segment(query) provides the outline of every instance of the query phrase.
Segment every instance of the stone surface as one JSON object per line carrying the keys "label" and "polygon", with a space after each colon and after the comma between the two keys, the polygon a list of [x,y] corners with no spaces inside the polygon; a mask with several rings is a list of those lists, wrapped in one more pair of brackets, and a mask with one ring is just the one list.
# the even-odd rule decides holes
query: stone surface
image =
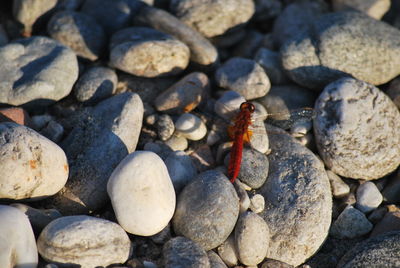
{"label": "stone surface", "polygon": [[62,142],[62,146],[67,154],[71,169],[70,176],[66,185],[57,195],[48,202],[48,206],[52,207],[56,207],[64,214],[73,214],[84,213],[101,208],[108,200],[106,189],[107,182],[113,170],[124,157],[135,150],[138,140],[142,123],[143,111],[143,107],[142,102],[137,94],[128,93],[124,93],[112,97],[101,102],[86,112],[76,114],[77,121],[72,124],[74,128]]}
{"label": "stone surface", "polygon": [[266,182],[256,193],[261,194],[265,200],[265,210],[259,214],[266,222],[270,230],[271,238],[267,258],[278,260],[295,266],[301,264],[316,252],[324,241],[327,235],[331,221],[332,205],[331,192],[328,178],[323,165],[319,159],[310,151],[284,132],[276,128],[269,126],[267,130],[270,140],[271,152],[268,156],[269,164],[269,174]]}
{"label": "stone surface", "polygon": [[223,34],[229,29],[240,24],[242,24],[248,21],[254,13],[255,9],[253,1],[249,0],[241,0],[237,1],[221,0],[214,1],[210,0],[203,1],[187,0],[172,0],[170,4],[170,8],[175,15],[182,21],[195,29],[207,38]]}
{"label": "stone surface", "polygon": [[231,120],[238,113],[240,105],[247,100],[241,95],[237,92],[232,90],[228,90],[230,91],[227,91],[215,102],[214,107],[214,112],[221,117],[226,120]]}
{"label": "stone surface", "polygon": [[375,226],[370,235],[370,237],[373,237],[378,236],[385,233],[393,231],[400,231],[400,211],[388,211],[384,216]]}
{"label": "stone surface", "polygon": [[364,241],[358,244],[343,256],[339,263],[337,267],[340,268],[363,267],[400,267],[400,254],[399,256],[400,248],[400,232],[390,232],[390,233],[372,238]]}
{"label": "stone surface", "polygon": [[254,57],[254,59],[264,70],[270,80],[272,85],[277,85],[284,84],[289,82],[289,80],[285,74],[281,64],[280,57],[279,53],[268,49],[266,48],[260,48],[257,52]]}
{"label": "stone surface", "polygon": [[183,151],[187,149],[188,145],[188,141],[185,137],[176,135],[172,135],[172,137],[166,141],[165,140],[165,144],[173,150],[176,151]]}
{"label": "stone surface", "polygon": [[184,237],[179,236],[172,239],[165,244],[163,248],[164,267],[167,268],[211,268],[209,260],[207,254],[204,249],[200,247],[197,243],[189,239]]}
{"label": "stone surface", "polygon": [[332,7],[334,11],[349,10],[356,10],[365,13],[373,18],[378,20],[382,18],[385,13],[389,10],[391,4],[391,0],[366,0],[368,1],[362,0],[333,0],[332,3]]}
{"label": "stone surface", "polygon": [[262,45],[263,39],[264,39],[264,35],[260,32],[255,30],[246,30],[246,34],[243,39],[240,40],[235,46],[233,53],[234,56],[246,58],[253,58],[257,51]]}
{"label": "stone surface", "polygon": [[181,79],[179,81],[157,96],[154,103],[155,107],[158,111],[175,114],[187,113],[195,109],[209,91],[209,80],[206,74],[199,72],[194,72],[187,75]]}
{"label": "stone surface", "polygon": [[163,141],[165,141],[169,139],[173,134],[175,130],[175,126],[173,121],[171,117],[169,116],[170,115],[164,114],[158,117],[156,126],[157,130],[158,137]]}
{"label": "stone surface", "polygon": [[3,64],[1,65],[0,72],[1,81],[0,86],[0,102],[12,105],[21,105],[25,104],[36,105],[48,105],[68,95],[72,89],[73,83],[78,79],[78,66],[76,57],[73,51],[69,48],[47,37],[31,37],[16,41],[0,48],[0,60]]}
{"label": "stone surface", "polygon": [[225,241],[234,228],[239,212],[239,199],[234,188],[227,178],[222,173],[211,170],[202,173],[194,180],[185,187],[179,195],[176,210],[173,219],[173,225],[175,232],[179,235],[183,235],[195,241],[206,250],[213,249]]}
{"label": "stone surface", "polygon": [[239,208],[240,213],[247,211],[250,205],[250,199],[248,194],[247,191],[246,191],[243,183],[241,183],[237,180],[234,184],[235,189],[239,198],[239,200],[240,210]]}
{"label": "stone surface", "polygon": [[96,103],[114,94],[117,88],[118,78],[114,70],[106,67],[93,67],[86,70],[80,77],[77,82],[74,86],[74,95],[78,101],[83,102],[90,104]]}
{"label": "stone surface", "polygon": [[390,83],[387,91],[386,92],[386,93],[392,100],[396,105],[398,107],[400,107],[400,78],[394,78]]}
{"label": "stone surface", "polygon": [[392,176],[387,184],[384,188],[382,192],[382,193],[384,200],[385,201],[389,203],[396,203],[400,202],[400,173],[398,172]]}
{"label": "stone surface", "polygon": [[265,200],[263,196],[259,194],[256,194],[250,198],[250,210],[255,213],[259,213],[263,211],[265,207]]}
{"label": "stone surface", "polygon": [[255,213],[251,212],[245,212],[240,216],[235,229],[235,245],[238,253],[239,259],[242,264],[249,265],[256,265],[263,261],[267,254],[270,237],[269,236],[269,229],[265,221],[259,216]]}
{"label": "stone surface", "polygon": [[0,249],[0,267],[13,267],[36,268],[38,263],[38,255],[35,237],[29,221],[25,214],[17,209],[10,206],[0,205]]}
{"label": "stone surface", "polygon": [[175,75],[183,71],[188,65],[190,54],[189,48],[182,42],[169,35],[151,28],[143,27],[129,27],[114,33],[111,39],[110,50],[110,65],[118,69],[137,76],[149,77],[153,77],[171,75]]}
{"label": "stone surface", "polygon": [[349,194],[350,192],[350,188],[340,177],[330,170],[328,170],[326,171],[329,179],[332,191],[333,196],[336,198],[340,198],[345,196]]}
{"label": "stone surface", "polygon": [[174,188],[170,177],[167,168],[161,158],[152,152],[144,151],[135,151],[123,159],[115,169],[108,180],[107,187],[107,191],[119,224],[129,233],[142,236],[148,236],[156,234],[166,227],[174,213],[176,200]]}
{"label": "stone surface", "polygon": [[177,18],[165,11],[161,9],[150,7],[150,6],[140,9],[140,13],[135,16],[135,22],[139,24],[143,24],[169,34],[184,42],[190,49],[190,60],[200,65],[212,65],[218,60],[218,54],[216,48],[205,38],[199,33],[190,27],[186,25]]}
{"label": "stone surface", "polygon": [[270,81],[263,68],[257,63],[255,61],[243,58],[236,57],[230,59],[217,69],[215,73],[215,79],[218,85],[224,89],[237,91],[240,94],[247,100],[249,100],[265,96],[268,92],[271,86]]}
{"label": "stone surface", "polygon": [[70,216],[58,218],[45,227],[38,239],[37,244],[40,255],[47,261],[68,264],[76,264],[83,268],[87,268],[99,266],[105,266],[115,263],[124,263],[128,258],[130,252],[131,244],[128,236],[122,228],[116,223],[102,219],[84,215],[80,216]]}
{"label": "stone surface", "polygon": [[227,267],[220,257],[213,251],[211,250],[207,252],[207,255],[209,259],[210,264],[210,268],[227,268]]}
{"label": "stone surface", "polygon": [[370,212],[375,209],[382,203],[383,199],[383,198],[380,192],[376,186],[373,182],[368,181],[362,184],[357,188],[356,197],[357,201],[356,204],[356,208],[361,211],[361,212],[366,213]]}
{"label": "stone surface", "polygon": [[200,118],[193,114],[188,113],[184,113],[179,117],[175,123],[176,132],[177,132],[186,138],[190,140],[199,140],[203,138],[206,134],[207,133],[207,129],[205,125]]}
{"label": "stone surface", "polygon": [[349,239],[357,237],[364,235],[368,233],[372,230],[373,226],[367,219],[364,214],[350,205],[346,207],[346,208],[333,223],[330,230],[330,235],[336,238],[345,239]]}
{"label": "stone surface", "polygon": [[11,108],[6,108],[0,109],[0,122],[13,122],[22,125],[33,128],[34,125],[28,113],[22,108],[17,107],[13,107]]}
{"label": "stone surface", "polygon": [[[303,31],[287,42],[281,49],[282,64],[290,78],[299,84],[320,91],[328,84],[340,78],[351,76],[375,85],[384,84],[400,74],[400,31],[386,23],[377,21],[368,16],[358,12],[338,12],[325,15],[314,21],[308,31]],[[357,55],[356,57],[350,55]]]}
{"label": "stone surface", "polygon": [[362,81],[350,78],[343,78],[328,85],[319,97],[315,106],[314,130],[317,147],[326,166],[338,175],[351,178],[370,180],[381,178],[396,169],[400,162],[400,114],[397,108],[389,98],[376,87]]}
{"label": "stone surface", "polygon": [[235,246],[235,242],[234,233],[233,233],[217,248],[218,254],[225,263],[226,264],[230,267],[234,266],[238,264],[238,254]]}
{"label": "stone surface", "polygon": [[165,160],[165,164],[168,170],[169,176],[170,176],[176,192],[178,193],[183,187],[196,178],[197,172],[196,168],[191,158],[185,152],[181,151],[176,151],[169,154],[169,156]]}
{"label": "stone surface", "polygon": [[69,47],[80,57],[93,61],[97,60],[105,48],[106,42],[106,36],[102,27],[97,23],[95,19],[88,15],[82,13],[71,11],[63,11],[55,14],[48,23],[47,28],[48,33],[52,38]]}
{"label": "stone surface", "polygon": [[254,17],[257,21],[263,21],[274,18],[281,13],[283,3],[279,0],[254,0],[256,8],[255,12]]}
{"label": "stone surface", "polygon": [[67,180],[69,168],[66,156],[64,152],[59,146],[33,130],[27,127],[10,122],[0,123],[0,169],[2,170],[0,178],[0,198],[4,198],[17,200],[24,199],[29,199],[33,200],[42,199],[55,194],[64,186]]}
{"label": "stone surface", "polygon": [[64,133],[64,129],[63,126],[55,121],[51,120],[44,128],[40,130],[40,134],[41,134],[52,141],[56,143],[60,141]]}

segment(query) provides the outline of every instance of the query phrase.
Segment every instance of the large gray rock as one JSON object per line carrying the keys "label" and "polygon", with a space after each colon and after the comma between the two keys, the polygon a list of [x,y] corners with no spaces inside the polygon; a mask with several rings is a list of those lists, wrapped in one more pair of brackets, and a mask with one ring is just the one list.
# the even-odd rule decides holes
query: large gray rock
{"label": "large gray rock", "polygon": [[74,83],[78,77],[78,63],[75,53],[69,48],[49,38],[45,37],[36,36],[31,38],[21,39],[0,48],[0,62],[2,62],[0,69],[0,103],[4,103],[12,105],[21,105],[29,103],[32,105],[48,105],[57,101],[68,95],[72,89]]}
{"label": "large gray rock", "polygon": [[325,15],[316,20],[308,30],[303,31],[287,42],[281,49],[282,64],[288,75],[298,84],[321,91],[324,86],[333,81],[345,76],[351,76],[375,85],[384,84],[400,74],[400,31],[384,22],[377,21],[368,16],[358,12],[338,12]]}
{"label": "large gray rock", "polygon": [[315,106],[314,130],[317,147],[326,166],[339,175],[350,178],[370,180],[381,178],[396,169],[400,163],[400,113],[392,101],[382,92],[377,88],[365,82],[351,78],[343,78],[328,85],[319,97]]}
{"label": "large gray rock", "polygon": [[269,135],[271,147],[271,152],[268,156],[269,160],[269,174],[265,184],[255,192],[263,195],[265,202],[265,209],[259,215],[266,221],[270,231],[270,240],[267,258],[278,260],[296,266],[301,264],[318,250],[327,236],[331,221],[332,205],[332,199],[329,181],[322,163],[314,154],[289,135],[277,128],[270,127],[266,130],[275,133]]}

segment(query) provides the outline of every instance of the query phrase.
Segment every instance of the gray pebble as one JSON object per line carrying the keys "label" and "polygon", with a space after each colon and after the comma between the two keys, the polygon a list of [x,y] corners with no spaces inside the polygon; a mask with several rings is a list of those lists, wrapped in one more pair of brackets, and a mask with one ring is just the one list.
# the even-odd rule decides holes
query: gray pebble
{"label": "gray pebble", "polygon": [[246,58],[253,58],[255,54],[255,53],[262,45],[263,40],[265,36],[261,33],[257,31],[253,30],[246,30],[246,34],[244,38],[235,46],[233,53],[234,56]]}
{"label": "gray pebble", "polygon": [[[286,263],[275,260],[269,259],[271,260],[267,260],[262,264],[261,268],[294,268],[294,266],[287,264]],[[307,267],[299,266],[302,268],[309,268]]]}
{"label": "gray pebble", "polygon": [[12,105],[20,105],[28,103],[30,106],[39,105],[48,105],[55,102],[68,95],[78,77],[78,66],[77,59],[73,51],[67,47],[49,38],[37,36],[16,41],[0,48],[0,62],[2,62],[0,69],[0,77],[2,77],[0,102]]}
{"label": "gray pebble", "polygon": [[[358,12],[338,12],[325,15],[314,21],[309,31],[303,31],[287,42],[281,49],[282,64],[290,78],[299,84],[320,91],[328,84],[340,78],[351,76],[375,85],[384,84],[400,74],[400,31],[385,23],[375,20],[368,16]],[[349,55],[359,55],[354,57]]]}
{"label": "gray pebble", "polygon": [[115,93],[117,86],[118,78],[114,70],[106,67],[93,67],[86,70],[80,77],[74,87],[74,94],[78,101],[87,103],[92,104],[109,97]]}
{"label": "gray pebble", "polygon": [[110,47],[110,65],[118,69],[137,76],[150,77],[173,75],[180,73],[187,67],[189,61],[190,53],[189,49],[185,44],[171,36],[151,28],[143,27],[130,27],[116,32],[112,37]]}
{"label": "gray pebble", "polygon": [[230,91],[227,91],[216,101],[214,105],[214,109],[215,113],[226,120],[232,120],[237,113],[238,113],[240,105],[244,102],[246,101],[246,99],[236,91],[228,90]]}
{"label": "gray pebble", "polygon": [[149,142],[144,145],[144,150],[146,151],[150,151],[155,153],[158,155],[165,161],[165,160],[173,151],[170,147],[163,143],[159,141],[155,141],[157,142]]}
{"label": "gray pebble", "polygon": [[286,75],[285,74],[281,64],[280,57],[279,53],[268,49],[266,48],[260,48],[257,52],[254,57],[254,59],[258,64],[262,66],[265,71],[271,82],[271,84],[276,85],[285,84],[289,81]]}
{"label": "gray pebble", "polygon": [[165,160],[165,165],[167,166],[168,172],[170,176],[175,189],[176,193],[179,193],[181,189],[193,180],[194,180],[197,175],[197,171],[195,166],[191,158],[185,152],[181,151],[174,151],[168,155],[168,156]]}
{"label": "gray pebble", "polygon": [[240,209],[240,213],[247,211],[250,205],[250,199],[247,192],[244,188],[242,183],[240,183],[237,181],[235,181],[234,186],[236,191],[239,198]]}
{"label": "gray pebble", "polygon": [[388,208],[386,207],[379,207],[373,211],[368,215],[368,219],[371,223],[375,225],[376,224],[382,220],[387,212],[388,212]]}
{"label": "gray pebble", "polygon": [[[216,36],[211,38],[212,43],[219,48],[219,54],[220,58],[224,59],[229,56],[229,54],[228,49],[236,44],[240,41],[245,38],[246,32],[243,27],[238,27],[240,28],[230,30],[227,32],[221,35]],[[223,54],[225,51],[226,55]]]}
{"label": "gray pebble", "polygon": [[164,244],[169,240],[172,238],[171,227],[171,226],[169,223],[163,230],[156,234],[149,237],[154,243],[160,244]]}
{"label": "gray pebble", "polygon": [[[170,8],[177,17],[186,24],[194,28],[204,36],[208,38],[223,34],[229,29],[240,24],[242,24],[248,21],[254,13],[255,9],[253,1],[249,0],[241,0],[237,1],[221,0],[214,1],[210,0],[203,1],[187,0],[172,0],[170,4]],[[228,6],[230,8],[224,8]]]}
{"label": "gray pebble", "polygon": [[51,115],[47,114],[44,114],[40,115],[36,115],[31,117],[33,125],[35,130],[40,130],[46,126],[50,121],[54,120],[54,117]]}
{"label": "gray pebble", "polygon": [[343,0],[333,0],[332,5],[333,11],[354,10],[362,12],[368,15],[377,20],[381,19],[383,16],[389,9],[391,5],[391,0],[369,0],[365,1]]}
{"label": "gray pebble", "polygon": [[259,64],[252,60],[243,58],[236,57],[230,59],[226,62],[219,68],[217,70],[215,74],[215,78],[218,86],[229,90],[233,90],[241,94],[247,100],[249,100],[265,96],[270,89],[270,83],[269,79],[264,70]]}
{"label": "gray pebble", "polygon": [[234,266],[238,264],[238,254],[235,246],[235,242],[234,233],[233,233],[217,248],[218,254],[223,261],[230,267]]}
{"label": "gray pebble", "polygon": [[176,151],[183,151],[187,149],[188,145],[188,141],[185,137],[176,135],[172,135],[172,137],[165,141],[165,143],[171,150]]}
{"label": "gray pebble", "polygon": [[164,245],[163,249],[164,267],[167,268],[210,268],[210,263],[206,252],[200,245],[193,241],[185,237],[178,236],[170,240]]}
{"label": "gray pebble", "polygon": [[400,171],[396,172],[394,176],[391,177],[389,182],[388,183],[384,188],[382,192],[382,193],[384,200],[385,201],[389,203],[396,203],[400,202]]}
{"label": "gray pebble", "polygon": [[283,4],[282,1],[278,0],[254,0],[256,9],[255,11],[254,18],[257,21],[265,21],[276,17],[281,13]]}
{"label": "gray pebble", "polygon": [[358,237],[364,235],[368,233],[372,230],[373,226],[362,212],[349,205],[339,216],[333,223],[330,230],[330,235],[336,238],[343,239],[349,239]]}
{"label": "gray pebble", "polygon": [[167,140],[171,137],[175,130],[174,122],[170,116],[166,114],[164,114],[158,117],[156,128],[157,126],[157,132],[158,136],[162,141],[166,141]]}
{"label": "gray pebble", "polygon": [[269,164],[269,174],[265,183],[256,193],[261,194],[265,200],[265,210],[259,214],[267,223],[270,230],[271,238],[267,258],[278,260],[296,266],[301,264],[316,252],[324,241],[327,235],[331,221],[332,203],[329,181],[322,163],[313,153],[299,143],[288,134],[278,128],[268,127],[271,148],[271,152],[268,156]]}
{"label": "gray pebble", "polygon": [[329,179],[332,191],[333,196],[336,198],[340,198],[345,196],[349,194],[350,192],[350,188],[340,177],[330,170],[328,170],[326,171]]}
{"label": "gray pebble", "polygon": [[177,18],[165,11],[164,10],[151,7],[145,7],[140,10],[140,13],[135,16],[135,22],[139,24],[143,24],[154,28],[160,31],[170,34],[183,42],[190,48],[191,55],[191,61],[192,61],[200,65],[212,65],[217,61],[218,55],[216,48],[205,38],[199,33],[190,27],[186,25]]}
{"label": "gray pebble", "polygon": [[97,60],[101,56],[106,44],[106,36],[101,26],[96,21],[96,20],[86,14],[73,11],[63,11],[55,14],[48,23],[47,30],[50,36],[56,40],[69,47],[80,57],[93,61]]}
{"label": "gray pebble", "polygon": [[183,235],[197,242],[206,250],[213,249],[225,241],[234,228],[239,212],[239,199],[234,188],[227,178],[222,173],[211,170],[199,174],[198,177],[186,186],[179,195],[176,208],[175,214],[173,218],[173,224],[175,232],[179,235]]}
{"label": "gray pebble", "polygon": [[256,194],[250,198],[250,210],[255,213],[259,213],[263,211],[265,207],[265,200],[263,196],[259,194]]}
{"label": "gray pebble", "polygon": [[[384,215],[380,220],[375,226],[370,235],[370,237],[373,237],[381,235],[381,234],[393,231],[400,231],[400,211],[396,207],[397,211],[389,211],[386,213]],[[388,210],[387,207],[386,210]]]}
{"label": "gray pebble", "polygon": [[376,186],[373,182],[368,181],[362,184],[357,188],[356,197],[357,201],[356,204],[356,208],[361,211],[361,212],[366,213],[370,212],[375,209],[382,203],[383,199],[383,198],[380,192]]}
{"label": "gray pebble", "polygon": [[81,6],[84,1],[85,0],[58,0],[57,3],[57,7],[56,5],[57,10],[77,10]]}
{"label": "gray pebble", "polygon": [[354,247],[342,257],[337,267],[340,268],[365,267],[400,267],[400,254],[399,256],[400,248],[400,232],[391,232],[384,235],[378,236],[361,242]]}
{"label": "gray pebble", "polygon": [[377,88],[365,82],[351,78],[343,78],[328,85],[319,97],[315,106],[314,131],[318,150],[327,167],[337,174],[349,178],[361,178],[367,180],[371,180],[383,177],[397,168],[400,163],[400,114],[397,108],[389,98]]}
{"label": "gray pebble", "polygon": [[60,141],[62,138],[64,134],[64,129],[62,125],[53,120],[47,124],[45,128],[41,129],[40,133],[44,136],[56,143]]}
{"label": "gray pebble", "polygon": [[227,268],[226,264],[225,264],[219,256],[213,251],[211,250],[207,252],[207,255],[209,259],[210,263],[210,268]]}

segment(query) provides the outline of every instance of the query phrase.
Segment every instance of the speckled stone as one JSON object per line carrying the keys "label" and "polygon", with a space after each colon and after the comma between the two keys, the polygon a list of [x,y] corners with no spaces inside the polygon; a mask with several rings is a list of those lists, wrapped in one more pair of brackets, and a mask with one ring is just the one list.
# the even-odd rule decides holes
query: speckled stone
{"label": "speckled stone", "polygon": [[342,212],[336,220],[334,221],[330,230],[330,235],[336,238],[345,239],[349,239],[361,236],[366,234],[372,230],[373,226],[367,219],[365,215],[360,211],[354,208],[353,206],[349,205]]}
{"label": "speckled stone", "polygon": [[362,184],[357,188],[356,197],[357,201],[356,204],[356,208],[363,212],[363,213],[367,213],[372,211],[375,209],[382,203],[383,199],[382,195],[376,186],[373,182],[368,181]]}
{"label": "speckled stone", "polygon": [[378,20],[382,18],[384,14],[388,11],[391,5],[391,1],[389,0],[352,0],[333,0],[332,5],[333,11],[352,10],[356,10],[365,13],[373,18]]}

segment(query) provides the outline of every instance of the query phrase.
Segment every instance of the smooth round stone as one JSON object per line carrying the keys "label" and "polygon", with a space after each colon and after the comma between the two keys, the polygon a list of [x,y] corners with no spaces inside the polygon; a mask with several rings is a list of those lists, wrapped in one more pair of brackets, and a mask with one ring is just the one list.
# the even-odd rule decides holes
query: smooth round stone
{"label": "smooth round stone", "polygon": [[74,95],[78,101],[87,103],[92,104],[109,97],[115,93],[117,86],[118,78],[114,70],[106,67],[99,67],[95,66],[85,71],[85,73],[81,75],[74,87]]}
{"label": "smooth round stone", "polygon": [[0,77],[2,77],[2,82],[0,86],[0,102],[16,106],[29,103],[30,106],[39,105],[48,105],[63,98],[69,94],[73,85],[78,77],[78,63],[75,53],[69,48],[50,38],[36,36],[31,38],[21,39],[5,46],[0,47],[0,61],[2,64],[0,67]]}
{"label": "smooth round stone", "polygon": [[164,267],[167,268],[211,268],[209,260],[207,254],[203,248],[198,244],[188,238],[179,236],[174,238],[170,240],[164,245],[163,249]]}
{"label": "smooth round stone", "polygon": [[400,232],[398,231],[396,232],[391,232],[386,234],[371,238],[359,243],[343,256],[340,261],[337,267],[340,268],[363,267],[400,267],[400,258],[399,254],[400,250]]}
{"label": "smooth round stone", "polygon": [[235,242],[234,234],[233,233],[217,248],[218,254],[223,261],[230,267],[234,266],[238,264],[238,254],[236,249]]}
{"label": "smooth round stone", "polygon": [[343,0],[333,0],[332,5],[333,11],[352,10],[356,10],[365,13],[373,18],[378,20],[382,18],[384,14],[388,11],[391,5],[391,0],[369,0],[365,1]]}
{"label": "smooth round stone", "polygon": [[52,141],[57,143],[58,142],[61,140],[64,134],[64,127],[60,124],[55,121],[51,120],[46,126],[46,127],[40,130],[40,134],[41,134]]}
{"label": "smooth round stone", "polygon": [[265,221],[261,217],[256,214],[252,212],[246,212],[240,216],[235,229],[235,244],[238,254],[241,263],[248,265],[256,265],[263,261],[267,254],[270,237],[269,236],[269,229]]}
{"label": "smooth round stone", "polygon": [[180,192],[182,188],[196,177],[197,173],[197,169],[192,160],[192,158],[182,151],[175,151],[171,153],[165,160],[165,164],[167,168],[176,192]]}
{"label": "smooth round stone", "polygon": [[244,184],[240,183],[237,183],[237,180],[234,184],[235,189],[239,198],[239,200],[240,210],[239,208],[240,213],[247,211],[250,205],[250,199],[246,190],[245,191],[245,187],[241,186]]}
{"label": "smooth round stone", "polygon": [[349,194],[350,192],[350,188],[340,177],[330,170],[328,170],[326,171],[329,179],[332,191],[333,196],[336,198],[341,198]]}
{"label": "smooth round stone", "polygon": [[[281,50],[282,65],[291,79],[297,83],[306,87],[320,91],[328,84],[342,77],[353,77],[375,85],[380,85],[386,83],[400,74],[400,30],[370,17],[359,12],[337,12],[327,14],[314,21],[308,31],[303,31],[284,44]],[[354,58],[348,55],[360,55]]]}
{"label": "smooth round stone", "polygon": [[354,208],[352,205],[347,206],[333,223],[330,230],[330,235],[336,238],[343,239],[350,239],[354,238],[359,237],[368,233],[372,230],[373,226],[371,222],[369,222],[365,215],[360,211]]}
{"label": "smooth round stone", "polygon": [[77,216],[68,216],[59,218],[53,221],[44,228],[38,239],[37,244],[40,255],[48,262],[54,262],[66,264],[77,264],[83,268],[87,268],[99,266],[105,266],[116,263],[123,263],[128,259],[131,247],[131,243],[128,236],[122,228],[117,223],[102,219],[84,215]]}
{"label": "smooth round stone", "polygon": [[136,235],[145,236],[150,236],[159,232],[165,227],[171,219],[174,213],[176,200],[174,188],[166,166],[160,157],[153,152],[143,151],[136,151],[123,159],[110,176],[107,186],[107,191],[110,197],[115,214],[120,225],[128,232]]}
{"label": "smooth round stone", "polygon": [[97,23],[95,19],[88,15],[82,13],[71,11],[63,11],[55,14],[48,23],[47,28],[48,33],[52,38],[69,47],[80,57],[93,61],[98,59],[105,47],[106,43],[106,36],[101,26]]}
{"label": "smooth round stone", "polygon": [[400,114],[397,108],[387,96],[377,88],[365,82],[351,78],[343,78],[328,85],[320,95],[315,105],[314,132],[318,150],[326,166],[338,175],[350,178],[370,180],[381,178],[396,169],[400,163]]}
{"label": "smooth round stone", "polygon": [[186,113],[181,115],[175,123],[176,131],[180,133],[181,135],[190,140],[199,140],[203,138],[206,134],[207,133],[207,129],[205,125],[200,118],[192,114]]}
{"label": "smooth round stone", "polygon": [[166,11],[148,6],[141,9],[139,14],[134,17],[136,23],[143,24],[169,34],[185,43],[190,49],[190,60],[200,65],[213,65],[218,59],[218,53],[215,47],[204,37],[198,32],[191,27],[185,24],[177,18]]}
{"label": "smooth round stone", "polygon": [[269,91],[271,86],[270,81],[267,75],[262,67],[258,63],[253,60],[242,58],[236,57],[230,59],[221,66],[217,70],[215,74],[215,78],[218,86],[228,90],[233,90],[237,92],[242,95],[245,99],[249,100],[265,96]]}
{"label": "smooth round stone", "polygon": [[254,57],[254,59],[264,70],[271,82],[271,84],[276,85],[283,84],[288,82],[288,78],[285,74],[280,61],[280,56],[278,52],[273,51],[266,48],[260,48]]}
{"label": "smooth round stone", "polygon": [[[382,223],[385,215],[388,211],[388,208],[386,207],[379,207],[373,211],[368,215],[368,219],[372,224],[377,225],[382,219]],[[373,231],[370,236],[372,236],[374,232],[374,231],[377,227],[375,226]],[[400,228],[395,228],[398,229],[400,230]],[[400,219],[399,217],[398,219]],[[400,221],[399,222],[400,224]]]}
{"label": "smooth round stone", "polygon": [[255,213],[259,213],[263,211],[265,207],[265,200],[263,196],[259,194],[256,194],[250,198],[250,210]]}
{"label": "smooth round stone", "polygon": [[35,237],[30,223],[26,215],[16,208],[4,205],[0,205],[0,249],[0,267],[17,267],[36,268],[38,263],[38,255]]}
{"label": "smooth round stone", "polygon": [[65,184],[68,178],[69,167],[65,153],[59,146],[33,130],[27,127],[10,122],[0,123],[0,169],[2,170],[0,178],[0,198],[15,199],[13,200],[28,199],[35,200],[45,198],[58,192]]}
{"label": "smooth round stone", "polygon": [[226,120],[230,120],[234,118],[235,115],[239,112],[239,108],[242,103],[246,101],[246,99],[241,95],[237,92],[232,90],[228,90],[230,91],[227,91],[216,101],[214,105],[214,109],[215,113],[221,117]]}
{"label": "smooth round stone", "polygon": [[159,138],[163,141],[165,141],[169,139],[173,134],[175,130],[175,126],[173,121],[171,117],[165,113],[158,118],[156,128],[157,126],[157,133]]}
{"label": "smooth round stone", "polygon": [[211,250],[207,252],[207,255],[209,259],[210,264],[210,268],[227,268],[226,264],[223,261],[218,255],[218,254]]}
{"label": "smooth round stone", "polygon": [[182,190],[178,197],[177,207],[173,219],[173,226],[176,233],[189,238],[200,244],[206,250],[213,249],[224,242],[232,231],[236,223],[239,213],[239,199],[234,188],[227,178],[222,173],[211,170],[200,174]]}
{"label": "smooth round stone", "polygon": [[188,47],[180,41],[169,35],[151,28],[143,27],[130,27],[117,32],[112,36],[110,46],[110,65],[118,69],[137,76],[148,77],[153,77],[171,75],[175,75],[183,71],[187,66],[189,62],[190,52]]}
{"label": "smooth round stone", "polygon": [[268,156],[269,164],[269,175],[263,186],[254,193],[263,195],[265,202],[265,209],[259,214],[266,222],[270,230],[271,238],[267,258],[278,260],[294,266],[302,264],[318,250],[327,236],[331,221],[332,203],[330,184],[322,162],[310,151],[285,132],[268,125],[271,152]]}
{"label": "smooth round stone", "polygon": [[387,94],[392,100],[399,109],[400,107],[400,77],[392,80],[389,85],[387,92],[386,92]]}
{"label": "smooth round stone", "polygon": [[172,135],[172,137],[164,142],[169,147],[174,151],[183,151],[187,149],[188,147],[188,142],[186,138],[182,136]]}
{"label": "smooth round stone", "polygon": [[205,1],[185,0],[172,0],[170,3],[170,8],[177,17],[186,24],[194,28],[204,36],[208,38],[223,34],[229,29],[240,24],[247,22],[252,16],[254,14],[255,8],[253,1],[249,0],[230,1],[224,0],[219,0],[215,1],[209,0]]}
{"label": "smooth round stone", "polygon": [[172,238],[171,227],[171,226],[169,223],[163,230],[158,233],[154,235],[149,237],[154,243],[159,244],[165,244],[166,242]]}
{"label": "smooth round stone", "polygon": [[[370,235],[370,237],[373,237],[381,235],[381,234],[393,231],[400,231],[400,211],[390,211],[385,214],[375,226]],[[387,211],[387,209],[384,210]]]}
{"label": "smooth round stone", "polygon": [[199,72],[194,72],[187,75],[174,84],[166,90],[159,94],[155,100],[154,104],[157,111],[176,114],[186,113],[191,111],[197,107],[204,97],[209,90],[209,80],[206,74]]}
{"label": "smooth round stone", "polygon": [[357,198],[356,207],[357,209],[364,213],[366,213],[370,212],[375,209],[382,203],[383,199],[383,198],[380,192],[376,186],[373,182],[368,181],[360,185],[357,189],[356,200]]}
{"label": "smooth round stone", "polygon": [[250,125],[249,128],[252,134],[250,138],[250,143],[249,143],[251,147],[252,148],[263,154],[268,153],[270,148],[269,145],[269,141],[265,125],[263,120],[258,118],[258,117],[257,113],[254,113],[251,120],[252,120]]}

